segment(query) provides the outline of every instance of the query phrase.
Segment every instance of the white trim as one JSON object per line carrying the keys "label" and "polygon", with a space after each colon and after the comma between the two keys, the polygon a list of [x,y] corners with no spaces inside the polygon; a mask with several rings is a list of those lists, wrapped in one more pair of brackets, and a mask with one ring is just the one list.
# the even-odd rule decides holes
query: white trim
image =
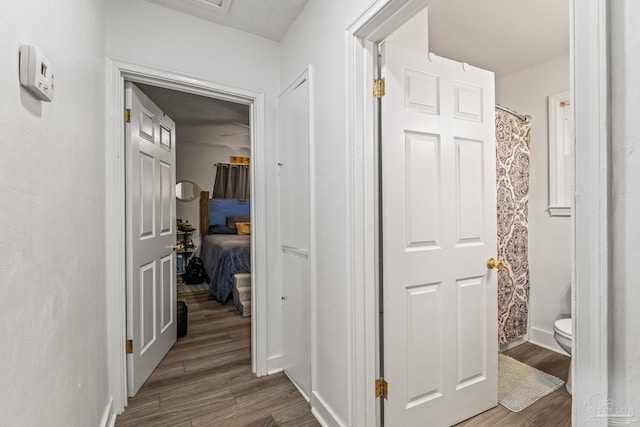
{"label": "white trim", "polygon": [[296,388],[301,395],[305,400],[308,404],[310,401],[310,397],[286,371],[284,371],[285,376],[289,379],[289,380]]}
{"label": "white trim", "polygon": [[334,426],[347,426],[348,424],[341,420],[335,412],[331,410],[330,406],[326,402],[318,393],[315,389],[312,394],[311,405],[311,412],[323,427]]}
{"label": "white trim", "polygon": [[573,332],[573,359],[572,368],[573,388],[572,425],[584,425],[591,414],[584,404],[590,395],[600,394],[603,401],[608,400],[609,304],[610,263],[609,246],[609,203],[610,199],[609,166],[610,137],[609,132],[609,78],[608,11],[607,0],[571,0],[571,44],[572,100],[575,128],[574,148],[575,152],[574,223],[574,264],[572,294]]}
{"label": "white trim", "polygon": [[[573,159],[573,147],[569,148],[573,131],[573,122],[570,115],[572,109],[569,90],[548,96],[548,133],[549,145],[548,149],[549,163],[549,212],[551,216],[571,216],[571,183],[567,176],[566,164],[567,150],[571,160]],[[569,126],[568,133],[566,127]]]}
{"label": "white trim", "polygon": [[139,82],[181,91],[250,105],[252,163],[252,246],[252,289],[253,295],[252,320],[252,370],[259,376],[267,374],[267,301],[266,278],[266,196],[265,192],[266,170],[265,102],[263,93],[212,82],[189,76],[111,59],[107,59],[106,68],[106,120],[105,171],[106,183],[105,196],[107,209],[105,213],[106,223],[105,244],[106,248],[107,318],[107,350],[109,389],[113,397],[113,411],[121,414],[127,402],[125,343],[126,336],[125,267],[125,231],[124,200],[125,192],[124,169],[124,124],[122,118],[124,102],[124,80]]}
{"label": "white trim", "polygon": [[353,284],[346,296],[350,314],[348,318],[348,370],[349,426],[368,426],[381,425],[377,412],[379,400],[375,398],[373,385],[379,371],[378,314],[378,223],[377,208],[378,204],[377,163],[377,137],[374,133],[374,98],[370,95],[375,65],[375,44],[381,41],[427,5],[428,0],[378,0],[365,10],[347,29],[345,40],[347,88],[346,154],[347,220],[347,255],[346,259],[347,283]]}
{"label": "white trim", "polygon": [[267,360],[267,375],[275,374],[276,373],[281,372],[283,371],[282,364],[282,357],[281,353],[276,355],[270,356]]}
{"label": "white trim", "polygon": [[559,345],[555,339],[553,331],[548,331],[541,329],[532,327],[530,331],[530,337],[529,342],[539,346],[553,351],[564,355],[568,355]]}
{"label": "white trim", "polygon": [[572,207],[560,207],[550,206],[549,205],[548,210],[551,216],[561,216],[568,217],[572,216]]}
{"label": "white trim", "polygon": [[103,411],[103,416],[102,414],[101,420],[99,424],[99,427],[107,427],[111,426],[110,419],[113,418],[113,423],[115,423],[115,417],[112,417],[113,402],[113,397],[110,397]]}

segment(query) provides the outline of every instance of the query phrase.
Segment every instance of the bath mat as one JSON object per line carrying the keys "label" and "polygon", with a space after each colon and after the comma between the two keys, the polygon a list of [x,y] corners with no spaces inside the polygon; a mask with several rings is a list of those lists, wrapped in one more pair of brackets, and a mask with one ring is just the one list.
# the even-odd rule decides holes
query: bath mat
{"label": "bath mat", "polygon": [[508,409],[513,412],[519,412],[535,402],[539,399],[554,391],[563,385],[564,381],[556,377],[529,366],[505,355],[499,354],[498,357],[499,366],[498,373],[498,397],[499,403]]}

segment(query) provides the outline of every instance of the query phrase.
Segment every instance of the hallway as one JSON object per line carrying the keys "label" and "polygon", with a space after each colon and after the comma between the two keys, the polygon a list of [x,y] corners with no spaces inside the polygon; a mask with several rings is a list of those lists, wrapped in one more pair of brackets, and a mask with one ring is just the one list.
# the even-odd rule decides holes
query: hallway
{"label": "hallway", "polygon": [[243,318],[232,304],[223,305],[207,298],[208,291],[194,293],[181,295],[177,298],[186,302],[189,310],[188,334],[178,340],[134,398],[130,398],[125,413],[117,417],[116,427],[141,426],[149,427],[244,426],[320,426],[310,411],[310,407],[284,373],[258,378],[251,373],[250,334],[250,318]]}

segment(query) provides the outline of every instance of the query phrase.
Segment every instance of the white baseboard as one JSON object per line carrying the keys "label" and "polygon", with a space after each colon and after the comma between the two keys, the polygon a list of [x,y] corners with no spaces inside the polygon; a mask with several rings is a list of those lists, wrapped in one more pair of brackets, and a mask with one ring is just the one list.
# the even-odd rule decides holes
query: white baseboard
{"label": "white baseboard", "polygon": [[532,327],[530,331],[530,342],[539,346],[553,351],[564,355],[568,355],[558,344],[554,337],[554,333],[544,330],[537,328]]}
{"label": "white baseboard", "polygon": [[115,425],[115,421],[116,417],[115,414],[112,414],[113,404],[113,397],[110,397],[107,403],[103,412],[99,426],[102,427],[112,427]]}
{"label": "white baseboard", "polygon": [[312,413],[323,427],[332,427],[336,426],[341,427],[346,426],[346,422],[345,424],[326,403],[323,398],[319,395],[317,391],[313,391],[311,403]]}
{"label": "white baseboard", "polygon": [[269,375],[277,373],[282,371],[283,370],[282,365],[282,354],[278,354],[273,356],[268,357],[267,362],[267,375]]}
{"label": "white baseboard", "polygon": [[298,391],[302,396],[305,400],[306,402],[310,402],[310,398],[307,394],[291,377],[285,370],[284,372],[285,374],[291,383],[295,386]]}
{"label": "white baseboard", "polygon": [[511,342],[503,344],[500,344],[500,351],[504,351],[509,350],[525,343],[529,341],[528,334],[527,335],[520,337],[517,339]]}

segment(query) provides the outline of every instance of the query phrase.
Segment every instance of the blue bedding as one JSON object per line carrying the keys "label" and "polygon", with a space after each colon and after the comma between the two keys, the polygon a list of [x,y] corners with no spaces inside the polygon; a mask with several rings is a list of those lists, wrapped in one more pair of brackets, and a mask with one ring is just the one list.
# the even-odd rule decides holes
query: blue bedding
{"label": "blue bedding", "polygon": [[233,285],[233,276],[237,273],[251,273],[251,255],[250,251],[251,245],[250,235],[218,234],[208,234],[203,237],[202,246],[200,255],[203,260],[205,270],[210,278],[209,291],[219,302],[226,303],[231,296]]}

